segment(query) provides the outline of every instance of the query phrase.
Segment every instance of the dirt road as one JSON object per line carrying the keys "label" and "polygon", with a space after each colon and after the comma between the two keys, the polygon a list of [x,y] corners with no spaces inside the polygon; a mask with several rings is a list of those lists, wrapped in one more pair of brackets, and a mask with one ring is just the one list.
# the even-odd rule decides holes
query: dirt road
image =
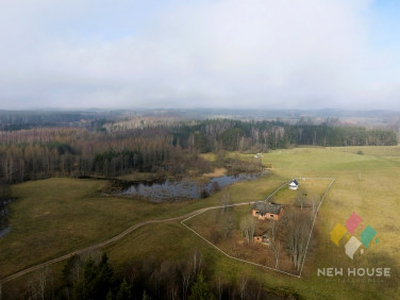
{"label": "dirt road", "polygon": [[[68,259],[69,258],[74,255],[78,255],[91,250],[102,248],[104,248],[113,244],[120,240],[132,232],[146,225],[175,221],[187,218],[193,215],[197,214],[213,209],[221,208],[224,206],[213,206],[196,210],[187,214],[171,218],[158,220],[150,220],[135,224],[128,228],[124,231],[117,235],[109,239],[97,244],[78,250],[69,253],[59,257],[49,260],[45,262],[29,268],[25,269],[1,279],[0,283],[3,284],[10,281],[47,266],[49,266]],[[229,205],[231,207],[236,206],[248,205],[255,202],[243,202],[245,203],[240,203]]]}

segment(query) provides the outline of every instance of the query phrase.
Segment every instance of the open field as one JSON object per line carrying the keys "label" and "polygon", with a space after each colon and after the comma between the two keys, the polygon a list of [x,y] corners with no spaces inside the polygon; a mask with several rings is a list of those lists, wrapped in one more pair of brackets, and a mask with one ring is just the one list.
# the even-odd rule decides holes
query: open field
{"label": "open field", "polygon": [[[0,239],[0,276],[3,277],[25,268],[78,249],[83,248],[110,238],[123,231],[130,226],[145,220],[162,219],[179,216],[201,208],[219,204],[220,200],[218,194],[206,199],[172,203],[154,204],[143,201],[120,197],[110,197],[101,195],[98,190],[107,182],[98,180],[55,179],[23,183],[13,187],[13,195],[19,199],[9,205],[11,214],[10,221],[12,229],[11,233]],[[247,183],[238,183],[229,187],[232,192],[232,201],[237,203],[257,199],[272,191],[279,182],[279,179],[270,178],[266,184],[260,185],[260,179]],[[243,189],[243,184],[254,190],[254,194],[249,194],[247,189]]]}
{"label": "open field", "polygon": [[295,203],[295,199],[297,198],[299,192],[306,192],[307,195],[306,198],[308,205],[310,201],[315,201],[318,206],[319,202],[327,188],[332,182],[332,178],[303,178],[301,179],[297,179],[299,183],[299,188],[297,191],[289,190],[287,186],[283,187],[269,199],[274,202],[282,204],[291,204]]}
{"label": "open field", "polygon": [[[155,224],[142,227],[117,243],[105,249],[116,268],[122,270],[123,264],[139,257],[155,256],[164,259],[178,259],[196,247],[202,252],[208,265],[216,274],[223,273],[228,278],[238,278],[242,273],[263,280],[266,288],[283,293],[293,293],[303,298],[320,299],[395,299],[400,293],[400,266],[398,234],[400,226],[397,220],[400,209],[400,192],[396,180],[400,175],[400,147],[353,147],[349,148],[299,148],[287,150],[277,150],[264,155],[262,162],[273,165],[273,176],[236,184],[228,188],[234,203],[263,199],[284,181],[294,177],[335,177],[337,181],[320,208],[315,230],[315,243],[308,253],[301,280],[267,271],[257,267],[230,260],[183,227],[178,221],[162,224]],[[106,239],[122,231],[134,223],[150,219],[159,219],[182,215],[200,208],[219,204],[223,190],[206,199],[179,203],[152,204],[136,200],[103,196],[96,193],[104,182],[91,180],[53,179],[41,181],[30,182],[14,186],[13,193],[20,199],[10,205],[12,232],[0,240],[0,275],[4,276],[59,255]],[[330,232],[337,223],[344,224],[353,211],[361,216],[365,225],[370,225],[376,230],[379,242],[370,246],[363,255],[357,255],[352,260],[330,240]],[[355,268],[391,267],[391,277],[372,281],[355,278],[330,278],[317,276],[317,269],[326,267]],[[285,199],[285,193],[274,195]],[[363,155],[357,154],[362,149]]]}

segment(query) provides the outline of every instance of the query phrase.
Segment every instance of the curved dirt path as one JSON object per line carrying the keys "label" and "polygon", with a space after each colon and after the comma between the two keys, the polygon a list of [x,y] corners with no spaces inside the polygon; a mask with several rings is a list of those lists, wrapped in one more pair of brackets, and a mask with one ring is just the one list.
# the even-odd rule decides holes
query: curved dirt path
{"label": "curved dirt path", "polygon": [[[208,207],[196,210],[186,214],[172,218],[156,220],[151,220],[138,223],[131,226],[124,231],[117,235],[111,238],[97,244],[71,252],[62,256],[49,260],[45,262],[28,268],[17,272],[4,278],[0,279],[0,285],[15,279],[37,270],[50,265],[66,260],[72,256],[81,254],[87,251],[93,250],[106,247],[111,245],[123,238],[127,235],[136,230],[146,225],[151,224],[162,223],[186,219],[190,217],[204,212],[209,210],[226,207],[230,207],[248,205],[253,204],[257,201],[248,201],[224,206],[220,205]],[[273,195],[278,191],[285,185],[289,183],[293,179],[289,179],[277,188],[266,198],[262,201],[266,201]]]}
{"label": "curved dirt path", "polygon": [[[36,265],[20,271],[6,277],[0,280],[0,285],[10,281],[42,268],[68,259],[69,258],[74,255],[78,255],[91,250],[102,248],[109,246],[115,243],[123,238],[127,235],[136,230],[146,225],[159,223],[163,223],[175,221],[187,218],[193,215],[199,214],[212,209],[222,208],[224,206],[214,206],[210,207],[199,209],[183,215],[167,219],[153,220],[146,221],[135,224],[128,228],[124,231],[117,235],[111,238],[97,244],[71,252],[67,254],[61,256],[47,261],[43,263]],[[248,205],[255,202],[243,202],[229,205],[229,207],[234,206]]]}

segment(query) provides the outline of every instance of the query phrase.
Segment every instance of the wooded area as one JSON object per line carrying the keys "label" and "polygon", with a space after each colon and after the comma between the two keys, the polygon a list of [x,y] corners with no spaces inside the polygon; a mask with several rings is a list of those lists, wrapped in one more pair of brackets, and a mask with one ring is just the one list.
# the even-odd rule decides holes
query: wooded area
{"label": "wooded area", "polygon": [[12,299],[88,299],[99,300],[103,299],[112,300],[149,299],[187,299],[192,300],[209,299],[240,299],[244,300],[257,299],[287,299],[292,291],[278,292],[266,289],[261,280],[255,280],[246,274],[242,274],[236,278],[228,278],[220,272],[211,280],[212,271],[206,264],[200,252],[195,250],[178,260],[159,260],[153,257],[138,259],[133,261],[117,272],[112,267],[108,261],[107,255],[99,252],[88,253],[82,256],[72,256],[66,263],[63,268],[61,280],[55,280],[53,271],[50,267],[34,273],[28,278],[24,289],[17,289],[12,286],[8,286],[4,293],[7,298]]}
{"label": "wooded area", "polygon": [[245,122],[236,120],[219,119],[199,121],[181,121],[150,124],[140,123],[141,126],[131,129],[102,127],[97,130],[89,130],[85,128],[38,128],[10,131],[0,131],[0,178],[9,183],[60,176],[84,177],[89,176],[98,176],[113,177],[134,171],[145,172],[166,172],[179,177],[190,169],[205,171],[209,170],[208,162],[199,157],[198,153],[229,151],[238,151],[251,153],[266,152],[272,149],[292,147],[298,145],[339,146],[381,145],[397,145],[397,137],[394,131],[387,129],[378,129],[368,130],[362,127],[344,126],[327,122],[317,125],[300,123],[293,125],[277,121]]}

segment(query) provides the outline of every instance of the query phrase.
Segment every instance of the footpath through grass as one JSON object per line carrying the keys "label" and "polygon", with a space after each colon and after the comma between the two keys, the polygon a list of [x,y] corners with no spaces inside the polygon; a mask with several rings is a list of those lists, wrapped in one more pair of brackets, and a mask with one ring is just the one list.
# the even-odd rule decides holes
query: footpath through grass
{"label": "footpath through grass", "polygon": [[[98,192],[107,182],[98,180],[84,180],[60,178],[29,182],[13,186],[13,195],[19,199],[9,205],[12,231],[0,240],[0,277],[6,276],[28,267],[50,259],[94,244],[108,239],[118,234],[133,225],[146,220],[164,219],[183,215],[204,207],[219,205],[221,197],[218,193],[206,199],[169,203],[156,204],[131,198],[102,196]],[[252,201],[260,199],[274,189],[280,179],[272,179],[268,180],[258,179],[253,182],[243,183],[238,183],[229,187],[234,202]]]}
{"label": "footpath through grass", "polygon": [[[397,236],[400,231],[396,216],[400,213],[400,192],[394,182],[400,175],[400,169],[397,165],[397,155],[387,158],[387,150],[382,157],[378,152],[387,148],[382,147],[373,149],[373,155],[365,151],[363,155],[357,153],[360,149],[354,149],[348,153],[346,148],[300,148],[288,150],[277,150],[264,155],[263,161],[273,166],[275,187],[279,186],[277,178],[282,182],[286,179],[294,177],[335,177],[337,181],[322,205],[318,216],[311,247],[307,255],[301,280],[229,259],[192,233],[181,227],[178,222],[171,224],[159,224],[150,228],[142,228],[122,241],[106,249],[115,265],[120,267],[137,258],[149,256],[161,257],[163,259],[178,259],[195,247],[199,248],[215,275],[222,274],[227,278],[237,280],[244,274],[261,280],[266,288],[282,294],[289,292],[305,299],[396,299],[400,293],[400,260],[397,254],[400,249]],[[344,225],[353,211],[362,217],[365,226],[370,225],[377,231],[378,243],[369,245],[362,256],[359,251],[352,261],[345,253],[344,248],[337,247],[330,239],[330,232],[338,222]],[[329,278],[318,275],[318,269],[329,268],[372,268],[391,267],[391,278],[358,278],[338,277]],[[239,199],[265,199],[268,184],[266,178],[256,181],[230,187],[230,193],[236,203]],[[283,191],[274,197],[284,202],[286,191]],[[397,153],[397,148],[393,147],[389,153]],[[360,238],[360,229],[354,235]]]}
{"label": "footpath through grass", "polygon": [[[335,177],[337,181],[322,205],[316,224],[314,242],[308,254],[301,279],[292,278],[228,259],[182,226],[179,221],[142,227],[117,243],[105,249],[115,267],[120,270],[128,263],[136,258],[154,256],[160,259],[179,259],[197,247],[204,254],[204,260],[217,277],[221,272],[228,278],[239,278],[243,273],[265,282],[263,287],[276,291],[289,292],[307,299],[396,299],[400,293],[400,266],[398,234],[400,230],[397,220],[400,212],[400,191],[396,180],[400,175],[400,147],[353,147],[349,148],[299,148],[287,150],[276,150],[263,156],[263,162],[273,166],[273,176],[233,185],[229,189],[233,203],[262,200],[283,182],[292,177]],[[42,181],[30,182],[14,186],[13,193],[20,199],[10,205],[12,232],[0,240],[0,276],[4,276],[59,255],[102,241],[119,233],[131,225],[145,220],[160,219],[182,215],[200,208],[219,205],[223,191],[203,200],[197,200],[178,203],[152,204],[143,201],[114,197],[101,196],[97,192],[104,182],[92,180],[52,179]],[[330,240],[330,232],[337,223],[344,224],[353,211],[362,217],[364,225],[370,225],[376,230],[379,242],[372,245],[363,255],[359,254],[352,260]],[[359,280],[343,281],[347,278],[329,278],[317,276],[317,270],[324,267],[349,268],[391,267],[391,277],[373,282]]]}

